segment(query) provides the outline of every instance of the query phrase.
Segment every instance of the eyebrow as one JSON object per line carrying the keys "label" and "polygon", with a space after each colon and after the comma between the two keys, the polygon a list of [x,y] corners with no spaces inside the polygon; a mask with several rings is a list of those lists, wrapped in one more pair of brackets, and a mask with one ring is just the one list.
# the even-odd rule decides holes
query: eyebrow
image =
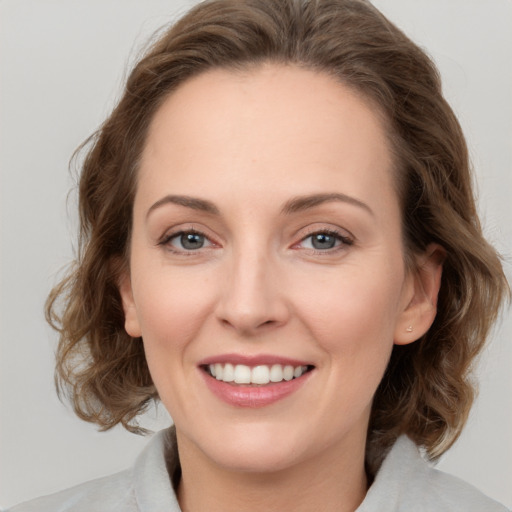
{"label": "eyebrow", "polygon": [[219,209],[210,201],[188,196],[176,195],[167,195],[153,204],[149,209],[146,215],[146,219],[155,209],[167,204],[174,204],[196,210],[216,215],[220,215]]}
{"label": "eyebrow", "polygon": [[[309,195],[295,197],[287,201],[282,208],[281,213],[287,215],[304,211],[328,202],[342,202],[357,206],[365,210],[373,216],[374,214],[370,207],[365,203],[353,197],[340,193],[320,193]],[[167,204],[174,204],[196,210],[216,215],[220,215],[220,211],[215,204],[207,200],[197,198],[189,196],[175,195],[168,195],[155,202],[149,209],[146,216],[147,217],[156,209]]]}
{"label": "eyebrow", "polygon": [[374,213],[368,205],[360,200],[342,193],[320,193],[317,194],[295,197],[286,202],[282,209],[282,214],[291,214],[304,211],[328,202],[341,202],[356,206],[363,209],[374,217]]}

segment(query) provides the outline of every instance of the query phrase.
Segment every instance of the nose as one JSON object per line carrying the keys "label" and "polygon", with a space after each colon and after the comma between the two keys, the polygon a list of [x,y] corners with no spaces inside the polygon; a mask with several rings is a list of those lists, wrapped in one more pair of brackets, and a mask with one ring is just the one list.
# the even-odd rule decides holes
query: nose
{"label": "nose", "polygon": [[256,251],[246,250],[234,252],[226,268],[221,286],[221,291],[216,310],[217,318],[225,326],[233,329],[243,336],[254,336],[266,330],[282,326],[289,320],[289,308],[286,298],[286,288],[283,281],[283,274],[274,258],[264,251]]}

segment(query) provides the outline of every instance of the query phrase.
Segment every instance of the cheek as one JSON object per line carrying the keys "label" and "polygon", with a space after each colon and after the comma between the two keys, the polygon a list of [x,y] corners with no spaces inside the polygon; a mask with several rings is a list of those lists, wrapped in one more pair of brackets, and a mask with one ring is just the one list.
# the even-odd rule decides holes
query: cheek
{"label": "cheek", "polygon": [[168,359],[166,363],[183,360],[183,356],[179,355],[194,338],[211,310],[212,301],[208,292],[207,280],[196,277],[192,279],[187,279],[187,272],[166,272],[161,270],[157,273],[146,273],[143,280],[141,279],[136,290],[137,307],[142,334],[148,359],[161,355],[165,352],[176,354],[177,358]]}
{"label": "cheek", "polygon": [[333,275],[323,280],[315,280],[314,287],[309,283],[307,296],[303,296],[300,306],[301,316],[317,342],[333,361],[350,361],[366,365],[368,371],[373,367],[379,375],[387,363],[393,343],[394,328],[399,308],[400,290],[400,280],[397,272],[380,273],[353,268],[338,275]]}
{"label": "cheek", "polygon": [[159,278],[154,278],[147,273],[137,290],[139,319],[141,328],[145,354],[150,373],[161,399],[172,418],[176,421],[180,421],[182,412],[188,409],[193,401],[195,372],[192,348],[211,311],[211,301],[204,285],[200,287],[200,281],[183,278],[183,274],[179,272],[166,273],[161,271],[156,274]]}

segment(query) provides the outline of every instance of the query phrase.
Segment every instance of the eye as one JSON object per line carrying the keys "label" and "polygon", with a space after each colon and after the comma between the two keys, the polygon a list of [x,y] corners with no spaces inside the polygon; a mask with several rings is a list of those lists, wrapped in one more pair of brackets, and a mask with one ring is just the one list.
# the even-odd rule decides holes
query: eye
{"label": "eye", "polygon": [[205,235],[196,231],[190,230],[188,231],[183,231],[170,235],[163,240],[160,244],[167,246],[172,250],[176,252],[185,252],[196,251],[206,247],[212,246],[213,244]]}
{"label": "eye", "polygon": [[302,248],[311,249],[317,251],[328,251],[342,246],[343,245],[352,245],[353,241],[345,235],[335,231],[324,230],[313,233],[302,239],[301,244]]}

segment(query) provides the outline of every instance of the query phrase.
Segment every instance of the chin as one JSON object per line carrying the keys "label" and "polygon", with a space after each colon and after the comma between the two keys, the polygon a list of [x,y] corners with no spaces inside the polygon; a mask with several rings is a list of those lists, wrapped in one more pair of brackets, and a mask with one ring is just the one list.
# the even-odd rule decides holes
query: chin
{"label": "chin", "polygon": [[212,428],[206,434],[203,430],[198,436],[187,436],[186,443],[191,442],[214,464],[228,471],[252,473],[265,473],[274,472],[286,469],[297,463],[304,455],[303,450],[305,443],[299,432],[295,430],[291,436],[290,427],[279,426],[264,424],[245,424],[241,422],[235,426],[220,429]]}
{"label": "chin", "polygon": [[221,467],[228,471],[246,473],[273,473],[288,469],[296,464],[300,461],[300,454],[298,449],[291,448],[284,446],[279,446],[277,442],[263,446],[259,443],[246,443],[231,445],[228,450],[215,451],[212,455],[212,459]]}

